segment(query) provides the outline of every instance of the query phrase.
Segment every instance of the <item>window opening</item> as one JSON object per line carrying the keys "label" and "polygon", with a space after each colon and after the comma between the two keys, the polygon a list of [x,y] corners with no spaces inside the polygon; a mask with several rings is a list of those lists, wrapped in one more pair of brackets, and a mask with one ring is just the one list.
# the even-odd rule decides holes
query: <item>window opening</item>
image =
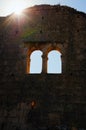
{"label": "window opening", "polygon": [[39,50],[37,50],[33,52],[32,53],[30,57],[30,61],[31,59],[30,64],[30,73],[34,73],[32,74],[37,73],[41,73],[42,71],[42,59],[41,55],[42,57],[42,52]]}
{"label": "window opening", "polygon": [[61,54],[59,51],[55,50],[51,51],[48,53],[48,65],[47,69],[48,73],[58,73],[58,74],[62,73],[62,67]]}

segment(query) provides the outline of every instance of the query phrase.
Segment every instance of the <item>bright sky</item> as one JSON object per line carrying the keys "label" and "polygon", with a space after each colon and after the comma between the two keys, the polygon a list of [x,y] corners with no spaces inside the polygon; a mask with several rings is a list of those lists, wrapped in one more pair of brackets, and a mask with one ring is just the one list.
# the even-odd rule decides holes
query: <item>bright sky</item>
{"label": "bright sky", "polygon": [[49,4],[53,5],[56,4],[67,5],[76,9],[80,11],[86,12],[86,0],[0,0],[0,16],[4,16],[9,14],[15,11],[16,10],[21,9],[35,5],[44,4]]}

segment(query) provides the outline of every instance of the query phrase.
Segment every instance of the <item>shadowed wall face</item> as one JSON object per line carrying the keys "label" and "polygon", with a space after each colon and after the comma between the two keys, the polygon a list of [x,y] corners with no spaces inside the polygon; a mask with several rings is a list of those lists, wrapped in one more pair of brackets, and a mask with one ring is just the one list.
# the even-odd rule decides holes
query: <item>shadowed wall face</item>
{"label": "shadowed wall face", "polygon": [[[1,17],[0,20],[0,122],[2,123],[7,121],[7,125],[11,121],[17,127],[22,127],[26,128],[27,124],[26,120],[27,114],[31,107],[30,105],[32,101],[36,101],[36,105],[34,108],[33,112],[36,115],[40,115],[38,120],[40,120],[41,124],[46,124],[51,125],[61,124],[61,121],[68,123],[70,125],[75,124],[80,126],[80,125],[84,126],[86,124],[84,122],[86,118],[86,90],[85,86],[86,82],[85,77],[86,67],[85,69],[86,63],[85,57],[86,53],[86,14],[77,11],[71,8],[57,5],[58,6],[40,5],[42,6],[37,6],[24,10],[23,15],[18,17],[13,14],[5,18]],[[54,51],[60,53],[59,57],[61,61],[60,65],[62,68],[61,73],[56,73],[54,74],[48,73],[49,71],[48,67],[50,63],[50,54]],[[40,51],[40,61],[41,63],[40,74],[31,74],[32,55],[36,52],[34,51]],[[34,69],[38,63],[35,62]],[[13,129],[11,125],[9,129]],[[4,127],[2,124],[0,128]]]}

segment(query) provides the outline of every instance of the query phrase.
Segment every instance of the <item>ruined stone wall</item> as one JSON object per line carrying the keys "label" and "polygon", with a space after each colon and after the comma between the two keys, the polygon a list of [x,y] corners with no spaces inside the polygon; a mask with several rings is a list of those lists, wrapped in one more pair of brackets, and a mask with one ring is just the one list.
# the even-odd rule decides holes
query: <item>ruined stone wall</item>
{"label": "ruined stone wall", "polygon": [[[86,98],[85,85],[86,59],[85,61],[86,49],[85,45],[86,43],[86,14],[77,11],[71,8],[63,6],[59,6],[39,5],[41,6],[36,6],[25,10],[21,16],[17,16],[13,14],[5,18],[1,17],[0,20],[0,107],[1,111],[0,113],[1,129],[3,126],[3,122],[6,122],[7,119],[9,125],[12,120],[14,127],[25,127],[22,129],[26,129],[26,122],[27,114],[30,109],[29,105],[32,101],[36,101],[36,110],[38,114],[36,116],[41,116],[39,120],[43,123],[39,124],[60,124],[62,120],[70,124],[82,125],[82,123],[84,127],[86,116]],[[37,74],[32,75],[27,73],[27,62],[28,58],[34,50],[39,50],[43,51],[43,53],[47,55],[50,50],[59,50],[62,55],[62,74],[48,74],[44,71],[43,73],[37,75]],[[11,125],[9,129],[13,129]]]}

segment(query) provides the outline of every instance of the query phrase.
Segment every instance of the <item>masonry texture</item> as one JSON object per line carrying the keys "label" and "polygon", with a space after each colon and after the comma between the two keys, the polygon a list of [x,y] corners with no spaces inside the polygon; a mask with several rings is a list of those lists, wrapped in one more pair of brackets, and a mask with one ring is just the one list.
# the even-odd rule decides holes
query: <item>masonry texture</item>
{"label": "masonry texture", "polygon": [[[75,9],[64,6],[57,5],[53,6],[47,5],[38,5],[40,6],[35,6],[24,10],[22,15],[18,16],[14,14],[10,15],[6,17],[1,17],[0,20],[0,130],[34,130],[39,128],[41,129],[45,129],[49,128],[53,126],[61,126],[63,123],[71,127],[73,126],[81,128],[86,128],[86,82],[85,78],[86,70],[86,14],[81,12],[76,11]],[[47,54],[52,50],[57,50],[61,53],[62,67],[62,74],[47,74]],[[41,50],[43,53],[42,60],[43,58],[43,66],[41,74],[29,74],[30,64],[30,54],[35,50]]]}

